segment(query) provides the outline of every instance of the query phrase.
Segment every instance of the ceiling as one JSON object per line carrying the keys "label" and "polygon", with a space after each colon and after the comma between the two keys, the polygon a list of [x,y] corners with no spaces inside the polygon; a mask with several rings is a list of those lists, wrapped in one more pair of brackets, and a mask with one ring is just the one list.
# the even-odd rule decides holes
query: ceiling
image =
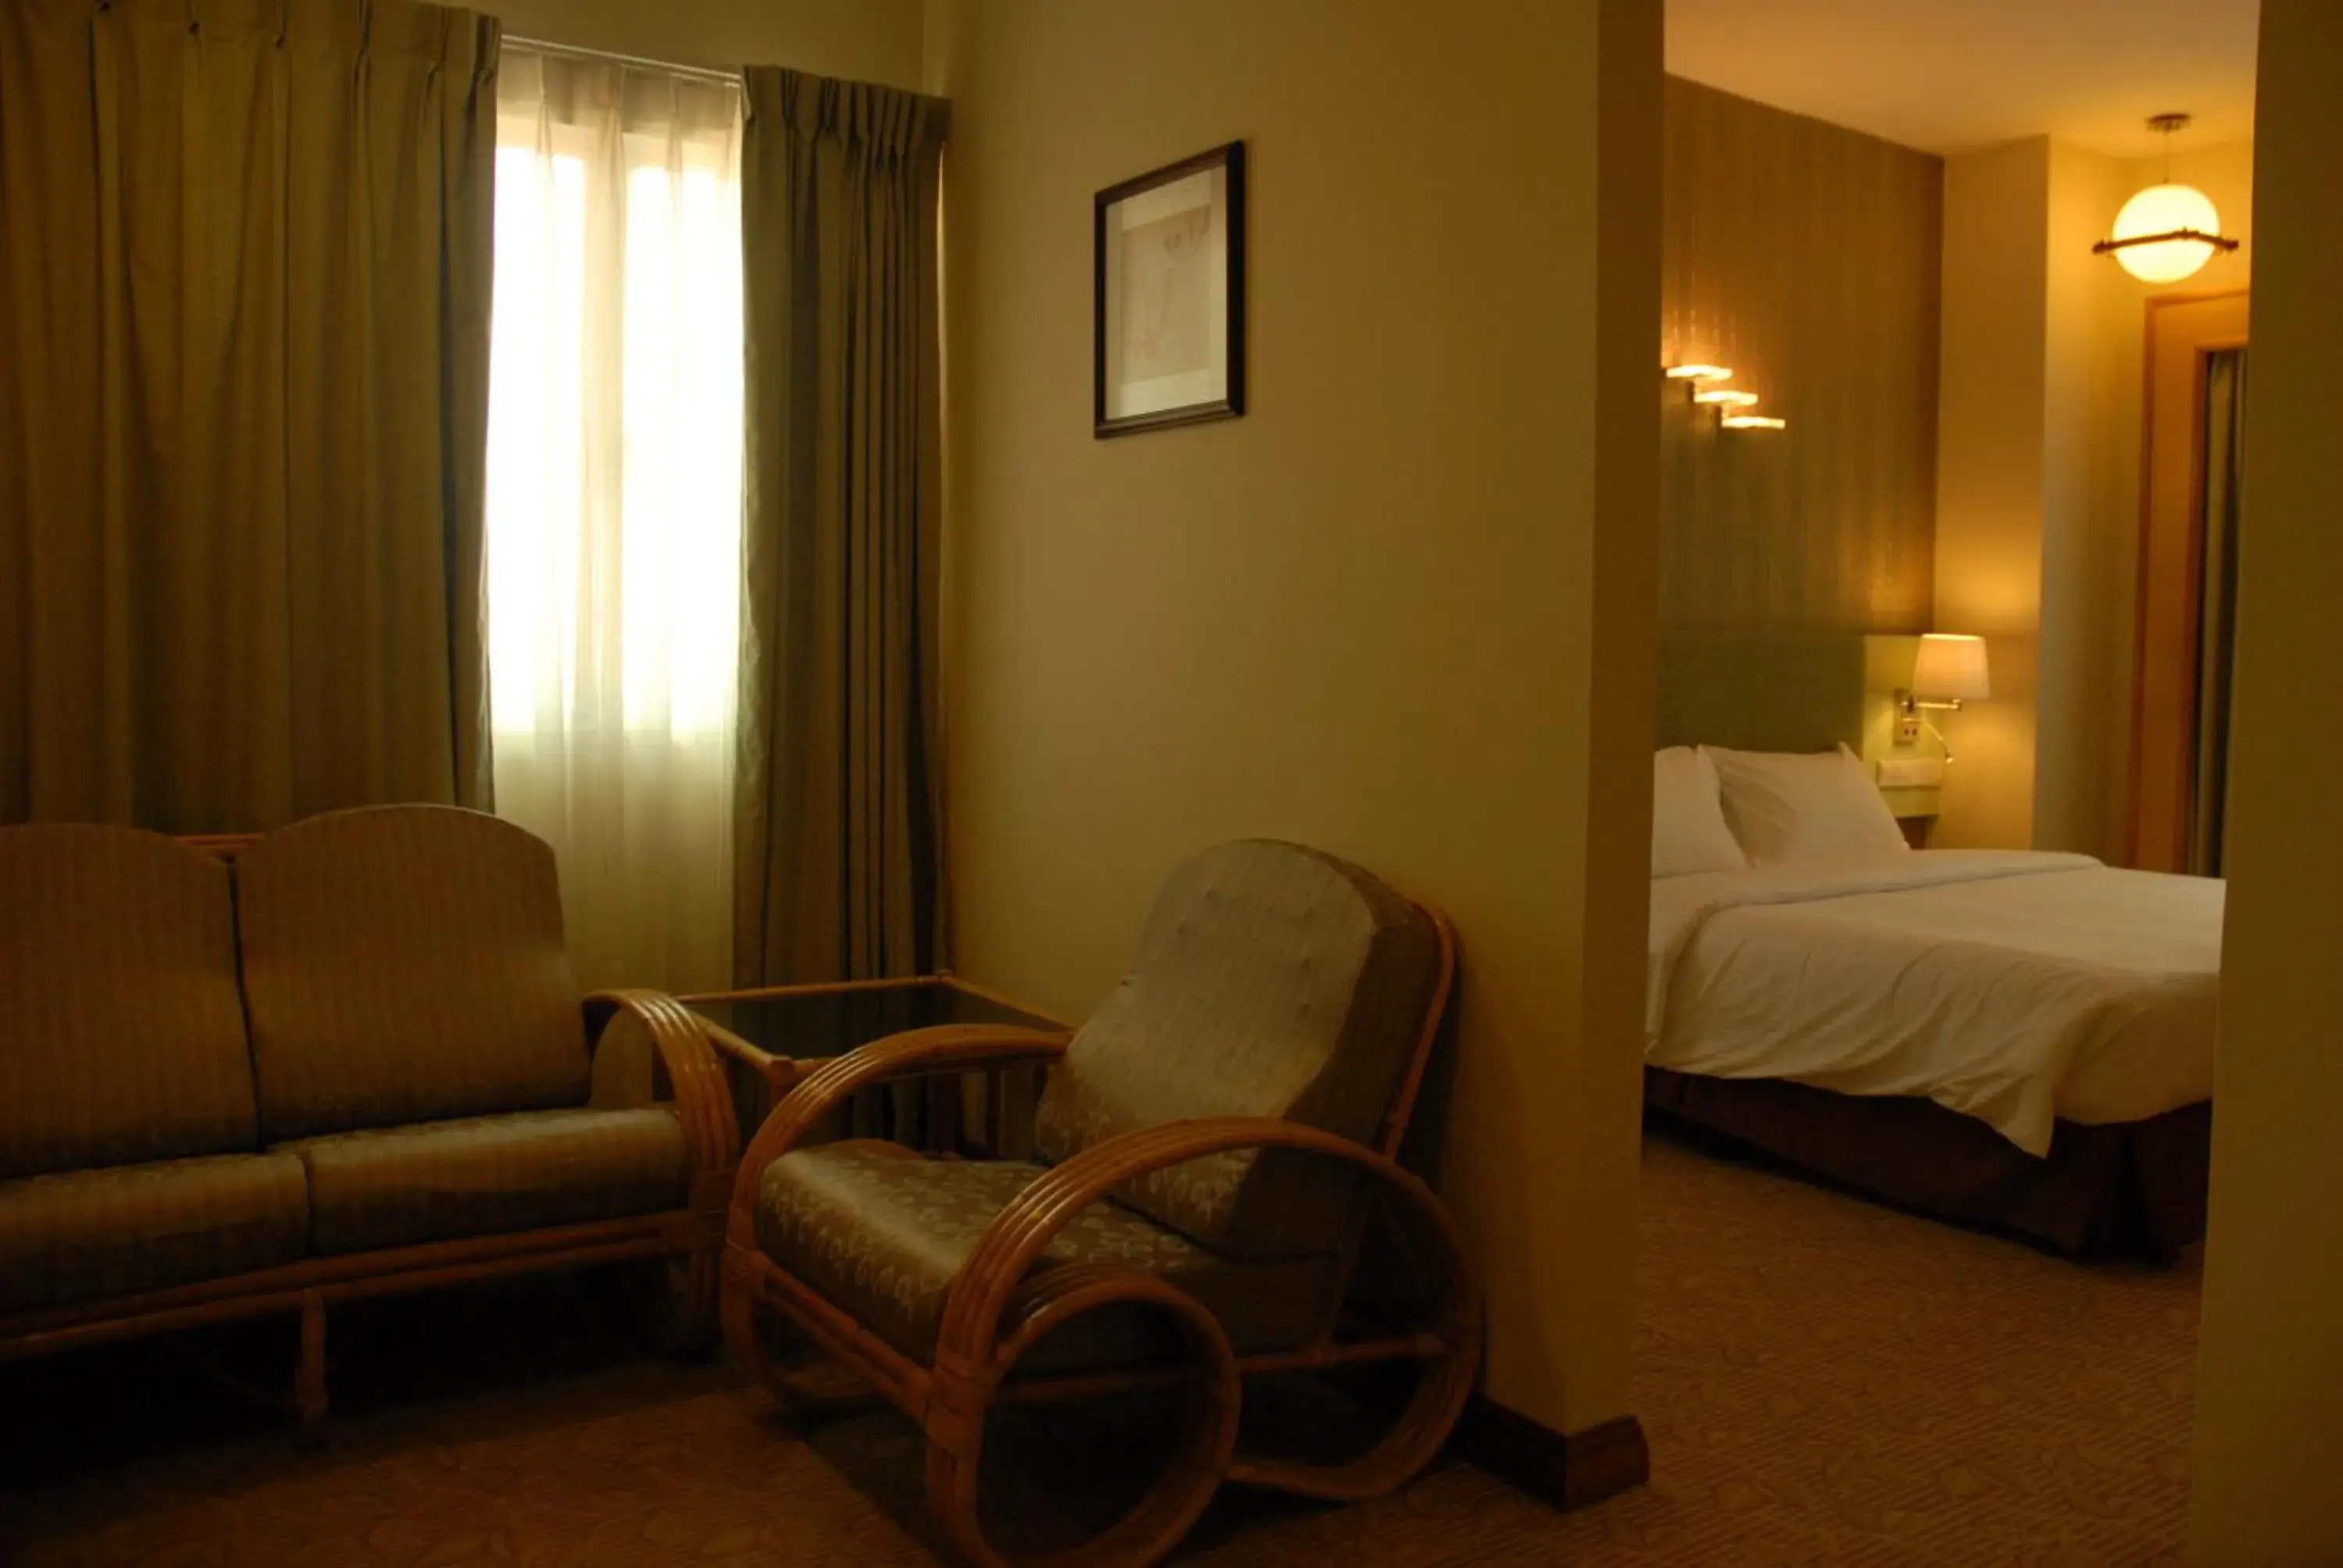
{"label": "ceiling", "polygon": [[2197,123],[2181,146],[2208,146],[2251,136],[2259,0],[1667,0],[1667,69],[1736,94],[1930,151],[1949,153],[2044,133],[2110,155],[2140,156],[2156,151],[2160,140],[2143,126],[2147,115],[2167,111],[2191,112]]}

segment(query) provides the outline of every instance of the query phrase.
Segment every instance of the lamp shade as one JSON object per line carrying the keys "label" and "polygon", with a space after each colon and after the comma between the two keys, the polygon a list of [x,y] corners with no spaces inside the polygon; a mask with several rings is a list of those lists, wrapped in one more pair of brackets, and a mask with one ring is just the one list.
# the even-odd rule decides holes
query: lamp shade
{"label": "lamp shade", "polygon": [[[2145,187],[2131,197],[2121,209],[2114,224],[2112,239],[2122,241],[2186,230],[2211,237],[2219,234],[2219,219],[2214,204],[2201,191],[2184,184],[2166,183]],[[2120,265],[2137,277],[2150,284],[2169,284],[2186,279],[2203,268],[2217,248],[2210,239],[2177,239],[2127,246],[2114,252]]]}
{"label": "lamp shade", "polygon": [[1987,699],[1990,693],[1986,644],[1982,638],[1969,635],[1927,634],[1922,638],[1916,662],[1912,689],[1915,696],[1925,699],[1969,700]]}

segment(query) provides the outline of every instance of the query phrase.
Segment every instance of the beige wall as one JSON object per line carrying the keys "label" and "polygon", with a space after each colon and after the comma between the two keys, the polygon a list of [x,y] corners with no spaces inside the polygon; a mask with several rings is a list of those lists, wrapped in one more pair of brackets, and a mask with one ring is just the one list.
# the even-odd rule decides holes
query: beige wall
{"label": "beige wall", "polygon": [[2146,303],[2156,295],[2227,291],[2247,286],[2252,262],[2252,142],[2246,141],[2176,154],[2169,173],[2207,192],[2220,214],[2224,232],[2245,242],[2178,286],[2146,286],[2088,247],[2107,233],[2124,199],[2165,175],[2161,158],[2120,161],[2058,146],[2051,227],[2053,330],[2072,372],[2064,383],[2054,381],[2049,410],[2053,447],[2068,454],[2081,506],[2068,510],[2073,527],[2046,560],[2044,704],[2040,715],[2036,840],[2045,848],[2077,849],[2118,861],[2127,853],[2145,380]]}
{"label": "beige wall", "polygon": [[508,32],[533,38],[689,65],[723,67],[751,64],[779,65],[816,74],[915,88],[921,83],[921,0],[479,0],[478,8],[499,15]]}
{"label": "beige wall", "polygon": [[[2161,160],[2119,160],[2039,137],[1947,159],[1945,241],[1944,385],[1940,399],[1936,628],[1990,635],[1995,698],[1953,719],[1958,760],[1949,775],[1936,843],[2076,849],[2120,859],[2127,832],[2146,302],[2155,291],[2091,249],[2131,193],[2162,176]],[[2175,156],[2172,176],[2199,184],[2214,198],[2227,233],[2249,240],[2251,143]],[[2188,293],[2242,286],[2250,265],[2250,244],[2182,285]]]}
{"label": "beige wall", "polygon": [[[2068,734],[2045,742],[2092,749],[2093,767],[2072,781],[2077,826],[2064,844],[2118,861],[2127,853],[2136,656],[2137,573],[2142,498],[2140,485],[2145,398],[2145,321],[2147,300],[2160,294],[2224,292],[2248,286],[2253,256],[2253,143],[2249,140],[2175,154],[2170,175],[2202,188],[2216,204],[2225,233],[2244,242],[2238,251],[2217,256],[2195,276],[2174,287],[2150,286],[2096,256],[2094,385],[2090,432],[2095,457],[2095,554],[2087,576],[2099,586],[2079,650],[2090,711],[2077,714]],[[2104,211],[2069,223],[2058,243],[2077,247],[2103,237],[2123,199],[2165,176],[2163,160],[2152,157],[2122,164],[2103,194]],[[2099,795],[2094,806],[2089,792],[2095,782]]]}
{"label": "beige wall", "polygon": [[2047,146],[2044,420],[2045,482],[2039,518],[2042,598],[2036,670],[2033,843],[2039,847],[2117,856],[2123,847],[2119,805],[2127,792],[2131,610],[2137,549],[2144,291],[2121,267],[2091,249],[2138,183],[2125,162],[2056,141]]}
{"label": "beige wall", "polygon": [[2343,1100],[2343,964],[2338,964],[2343,839],[2327,828],[2343,761],[2343,729],[2315,719],[2343,702],[2343,517],[2333,470],[2332,368],[2343,359],[2343,308],[2335,291],[2334,257],[2343,251],[2343,213],[2333,200],[2333,150],[2343,144],[2343,10],[2328,0],[2264,0],[2258,92],[2257,297],[2239,598],[2233,791],[2226,843],[2230,880],[2208,1243],[2193,1462],[2191,1560],[2210,1568],[2308,1568],[2343,1562],[2343,1513],[2334,1473],[2343,1449],[2343,1146],[2335,1136],[2335,1106]]}
{"label": "beige wall", "polygon": [[1663,417],[1662,624],[1671,628],[1919,632],[1932,624],[1943,162],[1935,156],[1674,77],[1667,82],[1662,347],[1673,361],[1722,363],[1791,426],[1782,434],[1727,432],[1680,387],[1672,388]]}
{"label": "beige wall", "polygon": [[1934,629],[1986,636],[1994,698],[1947,719],[1944,727],[1957,759],[1947,769],[1934,842],[1943,847],[2024,846],[2032,840],[2034,667],[2042,609],[2041,519],[2047,470],[2043,394],[2048,372],[2048,300],[2044,272],[2050,190],[2049,143],[2037,138],[1948,158],[1946,163]]}
{"label": "beige wall", "polygon": [[[955,103],[947,181],[950,816],[960,967],[978,978],[1080,1016],[1112,987],[1166,869],[1204,844],[1245,834],[1297,838],[1355,859],[1453,911],[1463,943],[1462,1022],[1443,1173],[1490,1283],[1490,1383],[1497,1398],[1554,1427],[1581,1429],[1626,1410],[1636,1172],[1639,990],[1647,879],[1658,351],[1660,8],[1631,0],[1490,0],[1446,9],[1403,0],[1189,0],[1179,7],[937,0],[928,17],[930,85]],[[1252,413],[1237,421],[1099,442],[1090,433],[1091,193],[1120,179],[1240,136],[1250,146]]]}

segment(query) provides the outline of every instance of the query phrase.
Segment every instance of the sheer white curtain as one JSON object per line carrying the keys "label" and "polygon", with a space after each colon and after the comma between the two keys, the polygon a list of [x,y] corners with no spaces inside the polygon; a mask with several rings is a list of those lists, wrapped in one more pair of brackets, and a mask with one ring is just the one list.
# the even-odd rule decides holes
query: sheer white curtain
{"label": "sheer white curtain", "polygon": [[570,949],[581,982],[695,990],[728,986],[731,971],[731,809],[741,494],[742,370],[739,192],[740,93],[738,85],[508,47],[500,69],[487,517],[488,645],[497,810],[550,841],[559,858]]}

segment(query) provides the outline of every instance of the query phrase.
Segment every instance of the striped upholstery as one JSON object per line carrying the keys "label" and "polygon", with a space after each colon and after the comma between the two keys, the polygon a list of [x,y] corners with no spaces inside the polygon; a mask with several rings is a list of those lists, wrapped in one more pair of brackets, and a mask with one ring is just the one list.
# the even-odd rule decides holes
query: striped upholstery
{"label": "striped upholstery", "polygon": [[243,853],[237,866],[239,923],[262,1136],[271,1141],[489,1113],[585,1104],[588,1081],[581,1004],[564,947],[557,876],[551,850],[523,829],[483,814],[435,806],[395,806],[328,813],[276,830]]}
{"label": "striped upholstery", "polygon": [[281,1144],[276,1151],[297,1157],[309,1174],[312,1241],[319,1253],[336,1253],[539,1228],[677,1209],[687,1201],[690,1178],[685,1138],[675,1113],[661,1109],[538,1111],[365,1131]]}
{"label": "striped upholstery", "polygon": [[216,859],[142,830],[86,825],[41,824],[0,829],[0,1178],[255,1148],[254,1100],[237,979],[230,874]]}
{"label": "striped upholstery", "polygon": [[108,1298],[294,1261],[304,1254],[307,1241],[307,1192],[299,1161],[278,1156],[246,1154],[196,1158],[83,1171],[59,1172],[0,1183],[0,1312]]}
{"label": "striped upholstery", "polygon": [[[1437,985],[1442,947],[1436,926],[1419,908],[1359,868],[1300,846],[1259,840],[1220,845],[1175,869],[1154,902],[1131,972],[1076,1037],[1051,1079],[1037,1116],[1037,1149],[1052,1163],[1111,1136],[1181,1119],[1219,1116],[1284,1117],[1363,1142],[1373,1142],[1411,1060]],[[1237,1257],[1292,1256],[1340,1246],[1357,1185],[1350,1169],[1294,1153],[1237,1151],[1190,1162],[1128,1182],[1116,1196],[1151,1218]]]}
{"label": "striped upholstery", "polygon": [[[800,1279],[923,1364],[932,1359],[942,1309],[952,1281],[988,1225],[1045,1167],[1028,1162],[929,1160],[890,1142],[855,1141],[793,1151],[768,1167],[760,1181],[756,1221],[759,1247]],[[1322,1260],[1247,1263],[1227,1260],[1112,1201],[1102,1201],[1066,1225],[1036,1264],[1036,1274],[1073,1262],[1106,1262],[1152,1273],[1194,1295],[1213,1312],[1240,1353],[1299,1345],[1316,1330],[1332,1274]],[[1142,1309],[1087,1312],[1044,1341],[1021,1369],[1028,1372],[1129,1363],[1157,1352],[1165,1330],[1159,1312]]]}

